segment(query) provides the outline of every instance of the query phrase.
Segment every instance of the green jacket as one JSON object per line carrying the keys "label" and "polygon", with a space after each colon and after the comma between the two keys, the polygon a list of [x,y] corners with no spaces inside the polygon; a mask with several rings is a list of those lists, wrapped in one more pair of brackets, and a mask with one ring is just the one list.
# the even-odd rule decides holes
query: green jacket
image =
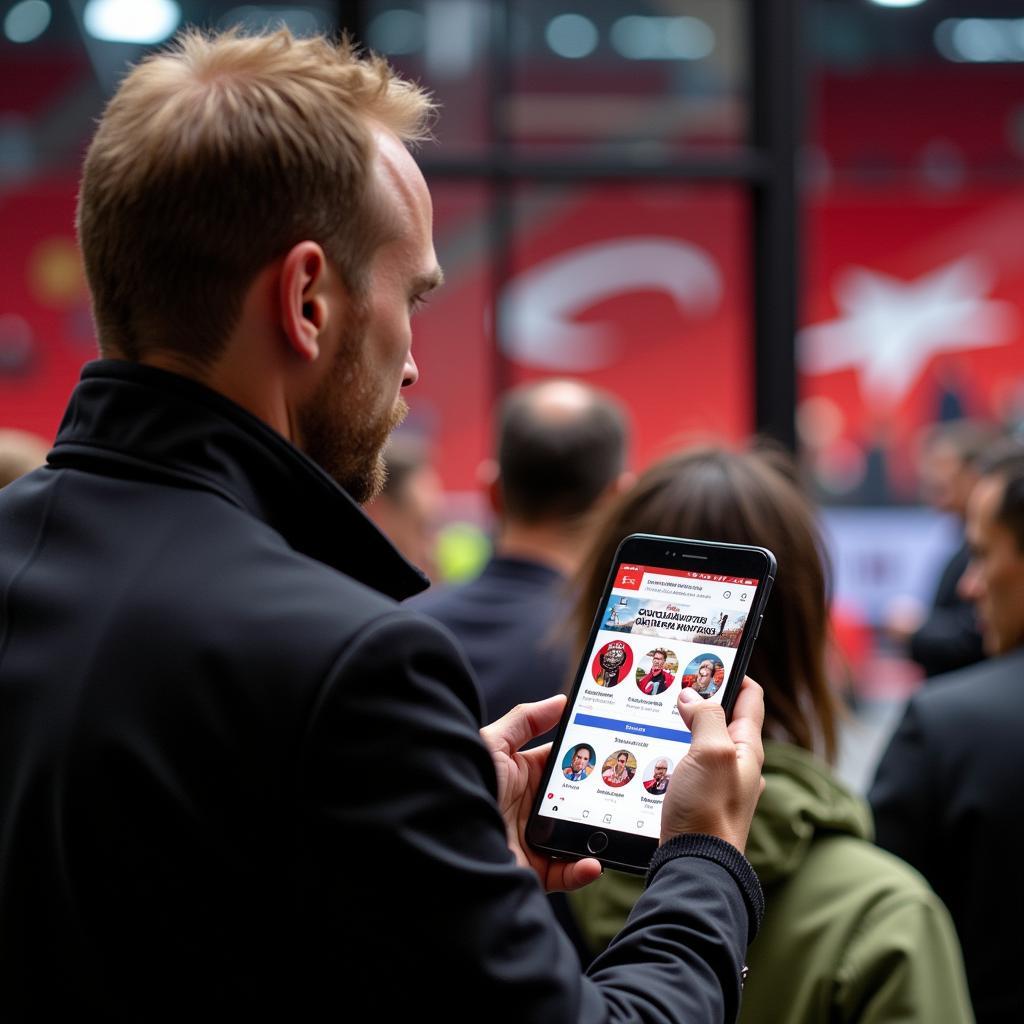
{"label": "green jacket", "polygon": [[[960,1024],[973,1022],[960,950],[948,912],[921,877],[903,862],[871,844],[872,828],[868,806],[838,783],[824,764],[796,746],[768,741],[765,745],[765,788],[753,822],[746,852],[764,886],[768,906],[761,929],[748,954],[749,973],[739,1019],[742,1024],[811,1024],[918,1022],[925,1024]],[[572,902],[585,935],[595,950],[602,949],[618,931],[643,886],[640,878],[608,871],[596,883],[573,895]]]}

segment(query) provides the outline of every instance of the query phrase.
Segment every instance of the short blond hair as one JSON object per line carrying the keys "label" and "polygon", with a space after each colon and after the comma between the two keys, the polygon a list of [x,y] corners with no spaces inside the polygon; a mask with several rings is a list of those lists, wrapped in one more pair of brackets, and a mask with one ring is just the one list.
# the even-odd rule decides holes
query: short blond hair
{"label": "short blond hair", "polygon": [[215,359],[239,316],[245,290],[259,271],[302,239],[318,241],[354,293],[362,292],[369,258],[388,230],[372,187],[373,127],[379,124],[407,144],[425,139],[435,107],[427,92],[397,76],[382,58],[361,56],[347,39],[295,38],[285,29],[252,37],[234,31],[211,36],[193,29],[182,33],[168,49],[144,60],[129,73],[106,108],[86,156],[78,205],[77,225],[102,353],[132,359],[155,349],[167,349],[203,365]]}

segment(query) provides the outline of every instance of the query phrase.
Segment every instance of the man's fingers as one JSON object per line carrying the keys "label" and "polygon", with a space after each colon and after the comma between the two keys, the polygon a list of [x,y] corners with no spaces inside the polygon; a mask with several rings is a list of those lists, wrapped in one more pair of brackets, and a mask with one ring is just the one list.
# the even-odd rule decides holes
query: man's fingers
{"label": "man's fingers", "polygon": [[753,725],[759,733],[763,725],[765,713],[763,694],[762,688],[750,676],[745,676],[742,682],[739,694],[733,709],[733,723],[742,722],[747,722]]}
{"label": "man's fingers", "polygon": [[677,706],[685,724],[693,736],[693,743],[698,742],[699,735],[707,735],[709,729],[714,729],[725,733],[725,717],[723,708],[720,704],[700,698],[699,702],[685,702],[681,694],[677,701]]}
{"label": "man's fingers", "polygon": [[[762,688],[751,677],[744,677],[733,711],[732,720],[728,727],[729,736],[737,746],[742,745],[760,752],[761,732],[764,720],[764,702]],[[704,734],[711,738],[709,730],[717,731],[724,727],[724,712],[719,704],[700,698],[698,702],[684,700],[685,688],[677,699],[677,707],[684,722],[696,741],[698,734]]]}
{"label": "man's fingers", "polygon": [[533,747],[528,750],[520,751],[520,755],[526,763],[530,771],[542,769],[546,763],[551,749],[552,744],[549,742],[537,747]]}
{"label": "man's fingers", "polygon": [[486,743],[493,748],[505,748],[512,752],[517,751],[530,740],[554,727],[560,719],[566,700],[565,695],[556,695],[543,701],[518,705],[505,715],[481,730],[481,735]]}
{"label": "man's fingers", "polygon": [[573,862],[553,863],[548,875],[548,891],[572,891],[583,887],[595,881],[602,874],[601,863],[592,857]]}
{"label": "man's fingers", "polygon": [[742,761],[750,757],[755,761],[759,773],[763,760],[762,729],[765,714],[763,690],[752,678],[745,677],[733,711],[733,716],[729,726],[729,733],[736,746],[738,759]]}

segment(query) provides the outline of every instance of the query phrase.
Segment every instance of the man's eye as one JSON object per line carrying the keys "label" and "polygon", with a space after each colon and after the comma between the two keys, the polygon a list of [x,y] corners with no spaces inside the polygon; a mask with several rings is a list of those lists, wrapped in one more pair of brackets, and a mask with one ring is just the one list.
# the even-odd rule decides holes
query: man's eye
{"label": "man's eye", "polygon": [[412,297],[410,301],[410,310],[414,313],[429,303],[429,297],[424,294],[419,294]]}

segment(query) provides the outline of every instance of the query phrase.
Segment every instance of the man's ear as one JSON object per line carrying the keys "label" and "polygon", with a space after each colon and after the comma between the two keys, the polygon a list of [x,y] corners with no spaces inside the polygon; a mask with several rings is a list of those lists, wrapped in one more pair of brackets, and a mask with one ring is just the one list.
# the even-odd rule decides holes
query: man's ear
{"label": "man's ear", "polygon": [[636,474],[627,470],[622,471],[611,484],[609,489],[611,498],[625,493],[633,486],[636,481]]}
{"label": "man's ear", "polygon": [[279,291],[281,326],[290,350],[304,362],[314,362],[320,354],[319,336],[326,323],[330,309],[326,293],[330,268],[326,255],[318,243],[307,240],[296,244],[284,255],[279,278]]}

